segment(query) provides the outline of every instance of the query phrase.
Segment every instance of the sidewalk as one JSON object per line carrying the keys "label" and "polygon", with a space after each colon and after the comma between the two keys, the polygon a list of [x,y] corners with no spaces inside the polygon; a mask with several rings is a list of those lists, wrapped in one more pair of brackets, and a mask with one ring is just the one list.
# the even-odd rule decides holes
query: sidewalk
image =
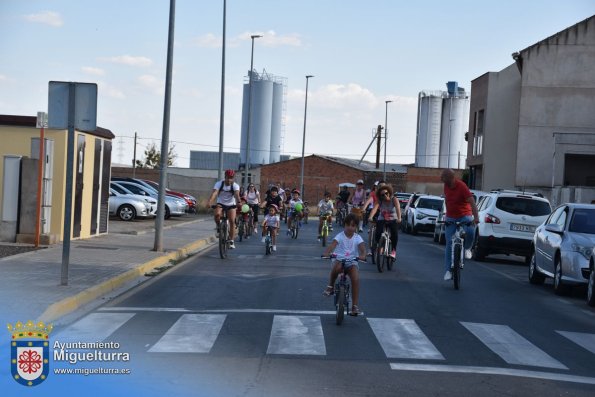
{"label": "sidewalk", "polygon": [[[62,259],[62,243],[43,249],[6,257],[0,260],[0,316],[5,323],[25,322],[29,320],[49,322],[59,324],[61,319],[86,305],[98,304],[151,278],[144,275],[156,268],[184,258],[189,254],[197,251],[215,242],[215,233],[212,217],[204,215],[179,224],[164,227],[163,238],[164,253],[152,251],[155,237],[153,221],[147,221],[141,225],[141,231],[128,230],[119,223],[117,229],[119,233],[110,232],[106,235],[88,239],[71,241],[68,286],[60,286]],[[113,223],[118,221],[110,221],[110,231]]]}

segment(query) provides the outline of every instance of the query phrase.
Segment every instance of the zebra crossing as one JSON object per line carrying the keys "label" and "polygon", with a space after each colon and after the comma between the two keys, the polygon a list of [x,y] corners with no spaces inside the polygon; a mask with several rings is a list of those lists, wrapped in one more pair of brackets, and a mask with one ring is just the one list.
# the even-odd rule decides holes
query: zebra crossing
{"label": "zebra crossing", "polygon": [[[251,314],[272,317],[267,346],[262,346],[262,353],[268,355],[327,356],[327,345],[329,336],[325,335],[322,318],[330,316],[332,312],[303,311],[299,312],[264,310],[236,310],[213,312],[192,312],[186,309],[166,308],[155,308],[154,311],[166,313],[171,318],[172,314],[177,317],[161,335],[157,335],[153,344],[146,346],[146,353],[175,353],[210,354],[230,316]],[[414,319],[382,318],[365,318],[364,320],[392,366],[394,360],[421,360],[427,362],[448,364],[452,358],[439,350]],[[507,325],[482,323],[460,322],[461,333],[467,331],[469,338],[475,338],[500,358],[502,364],[568,371],[568,367],[531,342],[528,335],[523,336]],[[58,341],[97,342],[107,340],[116,332],[127,327],[134,318],[144,311],[139,308],[106,308],[90,314],[63,330],[55,336]],[[595,334],[556,330],[557,334],[569,340],[579,349],[595,355]],[[146,329],[144,333],[150,334],[152,330]],[[146,313],[152,309],[143,309]]]}

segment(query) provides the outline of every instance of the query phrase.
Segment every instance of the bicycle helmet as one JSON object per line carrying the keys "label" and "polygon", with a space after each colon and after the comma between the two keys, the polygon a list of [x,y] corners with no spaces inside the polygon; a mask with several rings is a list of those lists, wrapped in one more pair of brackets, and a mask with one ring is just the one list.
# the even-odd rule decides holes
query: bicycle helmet
{"label": "bicycle helmet", "polygon": [[300,190],[296,189],[295,189],[291,192],[293,193],[291,194],[296,193],[299,195],[301,195],[301,194]]}
{"label": "bicycle helmet", "polygon": [[234,177],[235,175],[235,171],[231,169],[229,169],[225,171],[225,177]]}
{"label": "bicycle helmet", "polygon": [[275,204],[270,204],[269,209],[272,208],[276,210],[274,211],[278,211],[278,206]]}

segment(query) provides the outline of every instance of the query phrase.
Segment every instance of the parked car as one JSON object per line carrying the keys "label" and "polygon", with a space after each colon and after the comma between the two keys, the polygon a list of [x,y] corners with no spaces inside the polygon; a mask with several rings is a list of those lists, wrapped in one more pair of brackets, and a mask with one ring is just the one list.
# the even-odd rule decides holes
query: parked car
{"label": "parked car", "polygon": [[413,207],[408,213],[408,217],[407,222],[409,226],[410,232],[414,235],[420,232],[429,232],[434,230],[435,225],[438,214],[444,203],[444,198],[438,196],[427,195],[419,196]]}
{"label": "parked car", "polygon": [[595,245],[591,250],[591,254],[589,264],[589,274],[590,272],[589,279],[587,289],[587,303],[591,306],[595,306]]}
{"label": "parked car", "polygon": [[394,197],[397,197],[398,200],[400,205],[402,211],[405,208],[409,201],[412,195],[412,193],[409,193],[398,192],[394,193]]}
{"label": "parked car", "polygon": [[482,197],[486,196],[489,193],[487,192],[478,190],[470,189],[470,191],[472,194],[476,204],[477,206]]}
{"label": "parked car", "polygon": [[415,203],[419,197],[426,194],[420,193],[413,193],[410,197],[407,204],[402,210],[402,217],[401,228],[403,232],[407,233],[411,233],[410,225],[408,222],[410,212],[412,212],[415,206]]}
{"label": "parked car", "polygon": [[155,216],[150,213],[151,209],[151,204],[148,202],[129,195],[123,195],[118,193],[111,188],[108,202],[109,214],[112,216],[116,216],[123,221],[131,221],[137,218],[145,218]]}
{"label": "parked car", "polygon": [[[188,212],[193,213],[197,213],[197,202],[196,198],[192,196],[185,193],[180,192],[171,190],[166,187],[165,191],[167,195],[175,196],[185,200],[188,206]],[[159,184],[153,181],[147,180],[141,180],[145,183],[157,190],[159,189]]]}
{"label": "parked car", "polygon": [[481,198],[478,208],[479,216],[479,223],[475,235],[473,250],[474,259],[480,261],[484,260],[486,256],[493,254],[519,255],[525,257],[525,262],[529,264],[531,257],[531,244],[536,228],[546,220],[551,211],[550,203],[541,194],[507,190],[494,190]]}
{"label": "parked car", "polygon": [[593,246],[595,246],[595,205],[589,204],[566,203],[557,207],[542,225],[537,228],[534,234],[531,247],[532,253],[529,269],[529,281],[534,284],[542,284],[547,276],[553,279],[554,292],[559,295],[567,291],[570,286],[590,284],[590,288],[593,289],[593,282],[589,283],[593,273]]}
{"label": "parked car", "polygon": [[[126,189],[128,194],[135,194],[152,197],[152,198],[157,199],[157,192],[144,186],[128,181],[112,181],[109,185],[113,187],[116,186]],[[185,212],[187,206],[185,201],[178,198],[167,196],[165,196],[165,212],[164,216],[166,220],[171,216],[182,216]]]}

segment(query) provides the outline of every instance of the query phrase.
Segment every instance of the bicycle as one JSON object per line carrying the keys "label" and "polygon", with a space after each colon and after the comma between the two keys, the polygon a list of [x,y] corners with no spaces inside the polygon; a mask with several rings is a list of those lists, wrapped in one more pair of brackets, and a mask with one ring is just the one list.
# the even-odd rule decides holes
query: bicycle
{"label": "bicycle", "polygon": [[343,227],[344,225],[344,220],[347,214],[347,209],[344,207],[342,207],[337,210],[336,218],[336,222],[339,226]]}
{"label": "bicycle", "polygon": [[376,222],[374,221],[370,221],[369,223],[370,225],[368,231],[368,245],[370,249],[370,254],[372,259],[372,263],[375,264],[376,260],[375,255],[377,247],[377,244],[375,236],[376,232]]}
{"label": "bicycle", "polygon": [[324,214],[319,217],[323,219],[323,222],[321,230],[321,242],[323,247],[327,246],[326,245],[327,239],[329,235],[328,215]]}
{"label": "bicycle", "polygon": [[272,253],[272,242],[271,231],[269,227],[265,227],[267,228],[265,239],[265,255],[268,255]]}
{"label": "bicycle", "polygon": [[298,215],[297,217],[297,212],[293,212],[291,216],[292,222],[292,226],[290,230],[290,234],[292,239],[297,239],[301,225],[301,220],[300,222]]}
{"label": "bicycle", "polygon": [[392,245],[390,229],[386,223],[384,225],[384,229],[377,244],[376,253],[376,263],[378,271],[381,273],[383,272],[385,265],[388,270],[392,270],[393,264],[395,260],[390,254],[392,251]]}
{"label": "bicycle", "polygon": [[454,289],[458,290],[460,287],[461,270],[463,269],[464,261],[464,240],[466,233],[463,226],[470,226],[474,224],[474,221],[466,222],[457,222],[447,221],[444,222],[445,226],[449,226],[453,224],[456,226],[456,230],[452,237],[451,242],[452,249],[451,258],[451,267],[452,277],[454,285]]}
{"label": "bicycle", "polygon": [[227,251],[229,247],[230,242],[229,237],[229,222],[227,212],[229,208],[221,205],[214,205],[210,207],[214,209],[218,207],[222,207],[222,216],[220,220],[219,229],[219,251],[221,259],[227,259]]}
{"label": "bicycle", "polygon": [[[351,258],[345,258],[340,260],[342,270],[336,280],[333,292],[334,298],[334,303],[336,310],[336,324],[341,326],[346,311],[351,316],[351,297],[350,292],[351,288],[351,284],[345,265],[349,263],[358,262],[365,262],[356,257]],[[336,255],[333,254],[329,256],[320,256],[324,259],[337,259]],[[363,315],[363,312],[359,314]]]}

